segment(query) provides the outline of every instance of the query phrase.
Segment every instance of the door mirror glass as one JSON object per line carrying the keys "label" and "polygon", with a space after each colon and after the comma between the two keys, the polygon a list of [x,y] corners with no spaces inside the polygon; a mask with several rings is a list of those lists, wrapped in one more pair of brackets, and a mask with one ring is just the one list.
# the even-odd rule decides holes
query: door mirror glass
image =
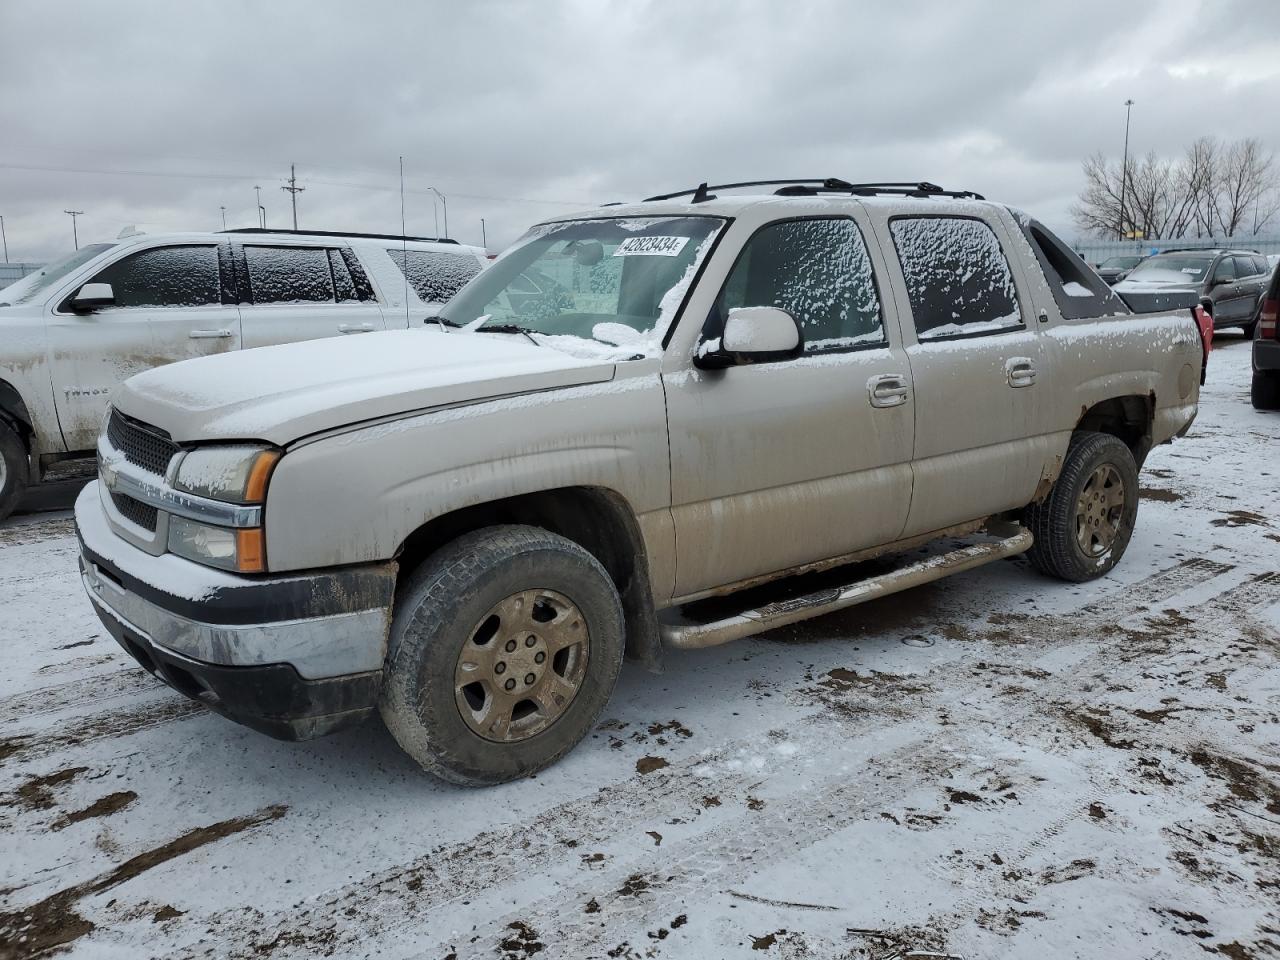
{"label": "door mirror glass", "polygon": [[789,359],[797,356],[803,351],[803,336],[799,325],[793,316],[785,310],[773,307],[739,307],[729,311],[722,336],[714,340],[706,341],[699,347],[695,360],[698,367],[717,368],[738,364],[764,362]]}
{"label": "door mirror glass", "polygon": [[94,310],[115,305],[115,296],[111,283],[91,282],[83,285],[69,304],[74,312],[90,312]]}

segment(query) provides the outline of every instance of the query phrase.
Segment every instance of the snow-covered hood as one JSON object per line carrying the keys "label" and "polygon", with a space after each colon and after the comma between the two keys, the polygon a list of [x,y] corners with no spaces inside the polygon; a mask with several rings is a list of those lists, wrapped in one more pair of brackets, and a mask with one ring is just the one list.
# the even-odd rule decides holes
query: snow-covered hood
{"label": "snow-covered hood", "polygon": [[317,340],[210,356],[156,368],[130,378],[119,389],[112,402],[123,413],[167,431],[179,443],[207,440],[263,440],[282,446],[311,434],[343,426],[431,408],[520,393],[608,381],[614,374],[613,362],[575,358],[559,350],[512,336],[403,330]]}

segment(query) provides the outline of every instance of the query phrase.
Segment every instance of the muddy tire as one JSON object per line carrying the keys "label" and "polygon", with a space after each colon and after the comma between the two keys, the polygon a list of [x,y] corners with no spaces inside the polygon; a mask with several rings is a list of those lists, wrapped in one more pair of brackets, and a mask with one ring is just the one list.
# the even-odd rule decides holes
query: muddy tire
{"label": "muddy tire", "polygon": [[380,704],[383,721],[402,748],[430,773],[460,785],[489,785],[528,776],[559,760],[593,728],[615,685],[624,650],[623,614],[618,594],[607,572],[591,554],[573,542],[539,528],[513,525],[489,527],[464,535],[436,552],[402,580],[397,592]]}
{"label": "muddy tire", "polygon": [[16,508],[27,486],[28,466],[27,452],[20,438],[6,422],[0,419],[0,521],[6,519]]}
{"label": "muddy tire", "polygon": [[1027,556],[1040,572],[1071,582],[1083,582],[1104,575],[1121,559],[1134,530],[1138,506],[1138,470],[1130,449],[1120,440],[1108,434],[1081,431],[1073,436],[1061,473],[1044,501],[1026,507],[1022,521],[1034,535],[1034,544]]}
{"label": "muddy tire", "polygon": [[1255,409],[1267,411],[1280,410],[1280,374],[1273,372],[1267,372],[1255,371],[1252,376],[1251,389],[1251,399],[1252,405]]}

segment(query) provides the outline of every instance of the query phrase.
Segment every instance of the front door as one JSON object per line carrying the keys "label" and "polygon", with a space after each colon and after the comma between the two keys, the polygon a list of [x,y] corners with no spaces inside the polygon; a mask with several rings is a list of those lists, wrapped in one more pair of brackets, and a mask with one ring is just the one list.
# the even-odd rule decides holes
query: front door
{"label": "front door", "polygon": [[261,244],[247,244],[237,248],[245,348],[336,336],[353,335],[385,329],[384,316],[356,258],[348,250],[318,246],[292,246]]}
{"label": "front door", "polygon": [[85,313],[72,312],[69,304],[76,290],[52,307],[48,317],[50,363],[58,417],[67,450],[75,452],[93,449],[110,395],[118,384],[136,373],[168,363],[238,349],[241,339],[240,314],[231,293],[230,269],[220,270],[219,245],[192,243],[154,247],[126,254],[101,270],[86,282],[111,284],[116,305]]}
{"label": "front door", "polygon": [[734,307],[773,306],[789,311],[800,323],[807,344],[800,358],[717,370],[679,369],[664,373],[671,448],[672,511],[676,535],[676,595],[680,597],[842,555],[898,538],[911,500],[910,462],[914,413],[907,362],[891,312],[883,309],[871,258],[857,222],[848,216],[777,221],[761,227],[745,244],[714,306],[719,325]]}
{"label": "front door", "polygon": [[953,216],[903,216],[889,220],[887,241],[898,254],[900,301],[909,304],[913,330],[906,349],[915,393],[914,493],[904,536],[923,534],[1027,504],[1032,499],[1054,441],[1048,435],[1047,418],[1053,407],[1044,398],[1042,345],[1028,318],[998,237],[990,225],[978,218]]}

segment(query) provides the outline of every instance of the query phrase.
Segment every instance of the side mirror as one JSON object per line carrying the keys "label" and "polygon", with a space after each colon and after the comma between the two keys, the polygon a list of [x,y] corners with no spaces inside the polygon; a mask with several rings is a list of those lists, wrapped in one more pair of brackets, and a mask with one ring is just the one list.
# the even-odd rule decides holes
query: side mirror
{"label": "side mirror", "polygon": [[746,363],[756,363],[792,359],[803,351],[803,334],[797,321],[787,311],[772,307],[743,307],[730,310],[721,337],[701,344],[695,356],[695,365],[702,368],[715,369]]}
{"label": "side mirror", "polygon": [[75,312],[90,312],[97,309],[116,305],[112,286],[108,283],[91,282],[83,285],[70,302],[70,308]]}

